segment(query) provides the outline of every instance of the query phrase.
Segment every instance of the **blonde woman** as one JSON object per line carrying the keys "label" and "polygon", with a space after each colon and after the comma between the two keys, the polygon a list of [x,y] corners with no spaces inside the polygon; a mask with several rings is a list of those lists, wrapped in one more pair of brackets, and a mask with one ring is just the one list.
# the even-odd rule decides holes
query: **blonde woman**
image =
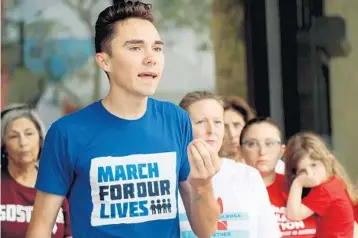
{"label": "blonde woman", "polygon": [[[214,237],[222,236],[235,238],[239,237],[256,238],[275,238],[280,236],[278,226],[268,196],[265,186],[258,172],[252,168],[243,163],[236,163],[232,160],[223,157],[221,170],[213,177],[213,189],[218,202],[221,208],[221,214]],[[224,134],[224,110],[222,100],[213,93],[204,91],[188,93],[180,102],[180,106],[188,112],[192,123],[193,135],[195,139],[202,139],[211,150],[218,153],[222,145]],[[181,237],[186,238],[196,237],[191,230],[183,205],[179,203]]]}

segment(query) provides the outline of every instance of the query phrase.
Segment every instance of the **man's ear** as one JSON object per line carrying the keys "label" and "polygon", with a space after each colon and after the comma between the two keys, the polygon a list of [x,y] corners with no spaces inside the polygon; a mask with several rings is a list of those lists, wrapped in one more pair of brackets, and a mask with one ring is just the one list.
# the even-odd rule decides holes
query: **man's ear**
{"label": "man's ear", "polygon": [[109,55],[107,53],[101,52],[100,53],[96,53],[95,58],[98,66],[104,71],[108,73],[111,73],[112,71],[112,66]]}

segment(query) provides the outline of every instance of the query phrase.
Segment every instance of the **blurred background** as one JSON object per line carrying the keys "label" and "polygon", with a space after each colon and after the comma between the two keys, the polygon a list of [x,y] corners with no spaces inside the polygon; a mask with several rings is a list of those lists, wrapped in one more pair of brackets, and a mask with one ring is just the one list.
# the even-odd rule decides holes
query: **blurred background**
{"label": "blurred background", "polygon": [[[260,116],[270,116],[277,121],[287,138],[299,131],[311,130],[324,137],[354,180],[358,181],[358,159],[356,146],[358,139],[358,0],[352,0],[195,0],[147,0],[155,8],[156,24],[166,44],[166,66],[163,79],[154,97],[176,103],[188,92],[195,90],[210,90],[222,95],[236,95],[244,97]],[[94,23],[100,11],[114,2],[111,0],[1,0],[1,109],[9,104],[21,102],[30,104],[37,108],[47,127],[55,120],[63,115],[73,112],[104,96],[108,88],[108,80],[95,64],[93,40]]]}

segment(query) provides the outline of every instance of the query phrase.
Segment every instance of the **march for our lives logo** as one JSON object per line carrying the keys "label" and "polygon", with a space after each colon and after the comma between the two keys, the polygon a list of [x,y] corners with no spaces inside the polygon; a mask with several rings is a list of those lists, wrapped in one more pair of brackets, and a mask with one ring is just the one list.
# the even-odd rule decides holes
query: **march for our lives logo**
{"label": "march for our lives logo", "polygon": [[176,178],[176,152],[169,152],[167,153],[149,154],[131,155],[123,157],[107,157],[95,158],[91,160],[90,177],[91,192],[93,205],[91,217],[91,226],[97,226],[115,224],[128,224],[137,223],[161,219],[166,219],[175,218],[177,213],[175,190],[177,185]]}

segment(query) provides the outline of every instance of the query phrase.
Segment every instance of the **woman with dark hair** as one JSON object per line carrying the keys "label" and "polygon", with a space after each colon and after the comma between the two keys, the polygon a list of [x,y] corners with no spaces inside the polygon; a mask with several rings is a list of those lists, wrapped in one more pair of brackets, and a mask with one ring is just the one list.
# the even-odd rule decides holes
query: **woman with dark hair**
{"label": "woman with dark hair", "polygon": [[[243,129],[247,122],[256,117],[255,112],[249,105],[245,100],[240,97],[236,96],[232,96],[224,98],[224,111],[225,133],[223,146],[221,150],[221,154],[237,162],[245,163],[245,160],[242,156],[240,146],[240,136]],[[284,174],[284,163],[282,160],[278,160],[275,170],[280,174]]]}
{"label": "woman with dark hair", "polygon": [[278,162],[285,152],[285,146],[282,134],[276,122],[269,118],[259,117],[248,121],[242,130],[240,138],[241,147],[241,152],[246,161],[246,164],[256,168],[259,172],[265,184],[270,200],[271,204],[274,208],[277,221],[281,230],[282,237],[289,238],[315,238],[317,222],[315,216],[311,216],[307,218],[296,221],[289,220],[286,215],[286,208],[288,196],[287,184],[284,175],[277,173],[276,168]]}
{"label": "woman with dark hair", "polygon": [[248,104],[245,100],[240,97],[236,96],[232,96],[224,98],[224,111],[225,133],[223,146],[221,151],[226,157],[230,158],[235,161],[240,162],[244,161],[240,154],[240,140],[239,142],[241,132],[247,121],[255,117],[255,112]]}
{"label": "woman with dark hair", "polygon": [[[17,104],[9,107],[1,112],[1,209],[1,237],[25,237],[28,225],[30,220],[36,192],[34,188],[37,176],[38,162],[45,133],[45,129],[37,113],[26,105],[22,104]],[[59,213],[52,233],[52,237],[71,237],[71,231],[68,210],[68,203],[65,201]]]}

